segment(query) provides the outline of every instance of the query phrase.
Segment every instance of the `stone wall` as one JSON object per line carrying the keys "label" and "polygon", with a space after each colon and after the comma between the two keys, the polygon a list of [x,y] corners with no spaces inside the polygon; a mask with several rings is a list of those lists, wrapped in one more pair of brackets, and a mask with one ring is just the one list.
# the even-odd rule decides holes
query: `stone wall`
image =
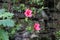
{"label": "stone wall", "polygon": [[60,11],[60,0],[55,0],[55,6],[58,11]]}

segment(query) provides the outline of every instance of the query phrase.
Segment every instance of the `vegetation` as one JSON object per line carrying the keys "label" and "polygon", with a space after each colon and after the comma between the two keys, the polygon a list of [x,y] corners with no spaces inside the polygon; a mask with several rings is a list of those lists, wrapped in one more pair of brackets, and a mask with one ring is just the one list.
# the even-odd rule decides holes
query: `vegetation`
{"label": "vegetation", "polygon": [[[56,36],[57,39],[58,40],[60,39],[60,31],[57,31],[57,32],[51,32],[51,29],[54,29],[49,27],[48,25],[49,25],[50,22],[50,19],[49,18],[50,16],[47,19],[45,18],[47,16],[44,14],[45,11],[44,10],[45,7],[44,7],[44,3],[43,2],[44,2],[44,0],[2,0],[3,4],[1,4],[2,6],[0,10],[0,40],[20,40],[23,39],[23,40],[29,39],[29,40],[50,40],[53,39],[52,36],[50,35],[55,34],[54,37]],[[47,15],[50,15],[47,13]],[[42,16],[45,15],[44,17]],[[46,27],[47,25],[48,27]],[[47,23],[48,22],[48,23]],[[54,30],[53,31],[54,31]],[[43,34],[43,35],[42,34]],[[42,35],[42,36],[41,36]],[[13,36],[13,37],[12,37]],[[22,38],[21,37],[22,37]]]}

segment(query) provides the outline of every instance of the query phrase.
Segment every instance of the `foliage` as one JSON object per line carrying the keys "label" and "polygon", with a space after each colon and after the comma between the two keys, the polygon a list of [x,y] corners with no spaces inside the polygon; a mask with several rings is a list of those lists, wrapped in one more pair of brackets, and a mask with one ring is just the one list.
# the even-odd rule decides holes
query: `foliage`
{"label": "foliage", "polygon": [[19,8],[20,6],[20,10],[24,11],[26,8],[25,4],[20,4]]}
{"label": "foliage", "polygon": [[31,4],[42,5],[43,5],[43,0],[29,0],[30,5]]}
{"label": "foliage", "polygon": [[[6,9],[8,9],[8,3],[3,3],[2,7]],[[4,0],[4,1],[5,1],[6,0]]]}
{"label": "foliage", "polygon": [[11,0],[12,3],[17,3],[19,1],[17,0]]}
{"label": "foliage", "polygon": [[39,8],[37,12],[37,13],[41,14],[41,11],[45,8],[43,7],[41,8]]}
{"label": "foliage", "polygon": [[17,27],[14,29],[19,30],[20,30],[22,25],[23,24],[19,24],[15,26]]}
{"label": "foliage", "polygon": [[35,7],[31,7],[31,9],[33,12],[33,14],[36,13],[36,8]]}
{"label": "foliage", "polygon": [[55,33],[57,40],[60,40],[60,31],[58,31]]}
{"label": "foliage", "polygon": [[1,27],[0,32],[0,40],[9,40],[9,37],[8,32],[4,31],[6,30],[2,28],[7,27],[14,27],[15,25],[15,23],[12,19],[12,18],[14,14],[11,13],[6,11],[5,9],[0,9],[0,19],[1,17],[0,22],[0,27],[1,25],[0,29]]}
{"label": "foliage", "polygon": [[19,9],[19,7],[15,5],[13,5],[12,9],[18,11]]}
{"label": "foliage", "polygon": [[14,27],[14,25],[15,25],[13,20],[9,19],[5,19],[7,20],[0,20],[0,25],[3,25],[4,27],[8,26],[6,27]]}
{"label": "foliage", "polygon": [[12,18],[14,14],[6,11],[5,9],[0,9],[0,18],[6,18],[6,16],[8,20],[8,18],[11,19]]}
{"label": "foliage", "polygon": [[9,12],[5,12],[0,14],[0,18],[4,17],[2,18],[6,19],[5,18],[9,19],[7,18],[12,18],[13,16],[13,14]]}
{"label": "foliage", "polygon": [[6,10],[4,9],[0,9],[0,14],[4,13]]}
{"label": "foliage", "polygon": [[13,14],[9,12],[5,12],[5,10],[4,9],[0,9],[0,18],[2,18],[0,21],[0,25],[2,25],[6,27],[6,26],[9,27],[9,26],[12,27],[14,26],[14,21],[10,18],[12,18],[14,14]]}
{"label": "foliage", "polygon": [[0,40],[9,40],[8,32],[4,32],[6,31],[0,29]]}
{"label": "foliage", "polygon": [[33,28],[28,26],[27,26],[26,30],[29,32],[33,32]]}
{"label": "foliage", "polygon": [[25,4],[20,4],[19,6],[15,5],[14,4],[12,8],[13,8],[14,11],[15,9],[17,12],[21,12],[25,10],[26,8]]}
{"label": "foliage", "polygon": [[[3,39],[1,38],[2,40],[9,40],[9,36],[12,37],[14,34],[16,34],[16,32],[18,32],[18,31],[20,32],[21,29],[30,33],[32,32],[33,33],[34,32],[34,27],[33,27],[35,22],[34,22],[35,20],[34,21],[32,19],[34,19],[33,16],[35,17],[35,14],[38,14],[39,16],[40,17],[42,9],[43,10],[43,8],[41,7],[41,8],[39,7],[39,9],[35,7],[30,7],[31,3],[32,5],[36,5],[36,6],[39,5],[39,6],[42,6],[43,5],[43,0],[27,0],[25,1],[25,0],[21,0],[22,1],[22,3],[20,2],[20,0],[10,0],[11,2],[8,3],[11,3],[10,6],[5,3],[5,4],[3,4],[3,8],[5,8],[5,9],[0,9],[0,25],[1,27],[0,28],[2,29],[0,30],[1,32],[0,32],[0,36],[2,36],[3,37]],[[16,14],[19,16],[18,11],[19,13],[24,13],[24,12],[26,9],[28,9],[32,11],[31,15],[32,14],[32,17],[29,18],[28,16],[28,17],[22,20],[15,16],[15,17],[13,13],[10,13],[14,11],[15,12],[16,11],[17,13]],[[7,11],[9,7],[11,7],[12,10],[10,12]],[[15,24],[15,20],[19,22],[16,22],[16,24]],[[25,3],[29,3],[29,5]],[[9,28],[6,30],[5,28]],[[27,14],[30,14],[28,13],[29,11],[28,11]],[[6,1],[9,1],[9,0],[6,0]],[[4,36],[3,33],[5,33]],[[7,7],[8,5],[9,7]],[[7,9],[6,11],[5,9]],[[28,1],[26,2],[26,1]],[[14,18],[13,17],[14,16]],[[6,32],[6,31],[8,31]],[[8,32],[8,34],[7,33]],[[10,34],[8,35],[8,34]],[[24,2],[23,1],[24,1]],[[21,15],[22,16],[22,15]],[[15,18],[16,17],[16,18]],[[17,18],[17,19],[16,18]],[[14,19],[14,20],[13,20]],[[17,20],[18,19],[18,20]],[[23,33],[24,34],[24,33]],[[5,34],[6,34],[6,35]],[[6,36],[6,37],[5,37]]]}

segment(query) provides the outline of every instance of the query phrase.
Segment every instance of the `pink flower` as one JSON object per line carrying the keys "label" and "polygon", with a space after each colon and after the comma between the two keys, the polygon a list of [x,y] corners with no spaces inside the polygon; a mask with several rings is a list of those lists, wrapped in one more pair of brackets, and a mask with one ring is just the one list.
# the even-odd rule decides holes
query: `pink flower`
{"label": "pink flower", "polygon": [[39,23],[35,23],[34,25],[34,29],[38,31],[39,30],[41,30],[40,25]]}
{"label": "pink flower", "polygon": [[26,17],[32,17],[32,11],[28,9],[27,8],[24,14]]}

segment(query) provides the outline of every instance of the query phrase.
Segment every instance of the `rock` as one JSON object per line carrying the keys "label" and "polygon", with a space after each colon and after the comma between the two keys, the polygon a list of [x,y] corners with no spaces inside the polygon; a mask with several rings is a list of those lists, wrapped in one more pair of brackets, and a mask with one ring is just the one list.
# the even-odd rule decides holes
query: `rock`
{"label": "rock", "polygon": [[36,34],[32,34],[31,37],[31,38],[38,37]]}
{"label": "rock", "polygon": [[42,11],[41,13],[43,18],[46,19],[48,19],[48,17],[45,12],[46,11]]}
{"label": "rock", "polygon": [[28,38],[29,36],[29,32],[24,32],[22,36],[25,38],[25,37]]}
{"label": "rock", "polygon": [[59,1],[56,7],[60,12],[60,3]]}

